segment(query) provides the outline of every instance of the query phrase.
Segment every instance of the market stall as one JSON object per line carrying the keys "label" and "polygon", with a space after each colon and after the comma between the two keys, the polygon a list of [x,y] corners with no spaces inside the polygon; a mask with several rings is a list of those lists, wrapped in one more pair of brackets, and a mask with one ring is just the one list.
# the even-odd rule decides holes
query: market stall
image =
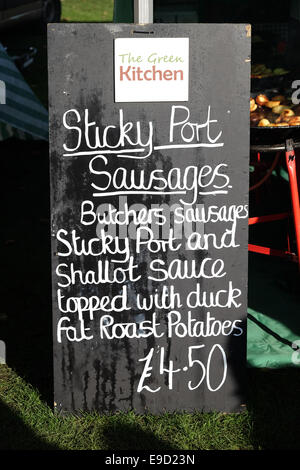
{"label": "market stall", "polygon": [[[240,2],[236,0],[208,2],[202,1],[154,0],[154,22],[165,23],[250,23],[252,27],[251,108],[250,124],[251,128],[250,195],[249,244],[248,359],[249,366],[265,367],[299,366],[297,341],[300,335],[298,287],[298,271],[300,244],[299,178],[300,116],[300,60],[298,49],[300,34],[300,2],[296,0],[281,3],[253,1]],[[133,2],[129,0],[115,1],[114,22],[133,22]]]}

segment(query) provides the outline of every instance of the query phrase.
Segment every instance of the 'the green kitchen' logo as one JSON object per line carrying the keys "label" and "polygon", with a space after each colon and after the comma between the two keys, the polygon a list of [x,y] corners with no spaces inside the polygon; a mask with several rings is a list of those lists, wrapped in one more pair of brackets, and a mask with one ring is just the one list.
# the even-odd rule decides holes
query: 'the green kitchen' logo
{"label": "'the green kitchen' logo", "polygon": [[[130,51],[119,55],[120,59],[120,81],[127,80],[132,81],[140,81],[144,80],[148,81],[155,80],[184,80],[184,72],[182,68],[174,69],[163,69],[159,66],[162,64],[177,64],[184,63],[183,57],[170,55],[160,55],[156,52],[152,52],[146,56],[140,56],[142,55],[134,56]],[[149,68],[140,67],[140,64],[148,64]]]}
{"label": "'the green kitchen' logo", "polygon": [[169,38],[121,38],[115,39],[114,61],[115,97],[115,102],[153,102],[188,101],[189,83],[189,38]]}

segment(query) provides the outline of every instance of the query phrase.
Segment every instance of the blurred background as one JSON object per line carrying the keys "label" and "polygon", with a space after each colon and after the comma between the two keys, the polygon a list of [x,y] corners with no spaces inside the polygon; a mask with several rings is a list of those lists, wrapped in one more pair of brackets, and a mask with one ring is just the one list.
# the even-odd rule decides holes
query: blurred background
{"label": "blurred background", "polygon": [[[60,21],[65,22],[111,22],[113,19],[113,12],[114,0],[44,0],[40,1],[24,0],[0,0],[0,41],[11,57],[23,57],[24,60],[18,60],[17,63],[25,79],[31,87],[43,104],[47,107],[47,43],[46,36],[47,22],[56,22]],[[26,63],[26,54],[30,56],[30,52],[34,58],[32,62]]]}

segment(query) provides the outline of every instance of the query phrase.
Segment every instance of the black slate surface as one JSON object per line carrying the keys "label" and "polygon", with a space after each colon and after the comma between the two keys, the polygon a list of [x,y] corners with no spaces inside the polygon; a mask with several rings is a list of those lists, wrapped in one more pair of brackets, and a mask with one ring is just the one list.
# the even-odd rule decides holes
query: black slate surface
{"label": "black slate surface", "polygon": [[[248,193],[250,37],[247,25],[206,24],[141,26],[110,24],[59,24],[48,27],[51,185],[54,369],[55,407],[60,411],[98,410],[104,412],[133,409],[139,412],[149,412],[206,410],[237,411],[244,402],[244,377],[246,361],[246,335],[245,324],[247,301],[247,213]],[[120,242],[120,247],[128,244],[137,280],[118,283],[83,284],[77,281],[69,287],[60,287],[68,279],[56,273],[70,273],[71,263],[84,274],[88,271],[97,271],[98,262],[108,261],[110,270],[129,266],[122,262],[122,255],[106,254],[99,256],[67,254],[73,230],[80,243],[97,237],[97,223],[86,225],[81,224],[82,201],[92,201],[95,211],[99,204],[112,204],[117,208],[121,202],[118,196],[94,197],[97,188],[106,186],[108,176],[94,173],[101,170],[113,175],[120,166],[133,171],[136,178],[144,172],[146,178],[158,168],[165,177],[171,172],[176,180],[175,168],[180,169],[182,185],[184,174],[188,174],[186,185],[192,184],[193,177],[201,172],[211,172],[197,189],[197,201],[191,206],[193,192],[188,190],[185,194],[128,194],[127,205],[142,204],[148,208],[165,204],[165,214],[170,206],[216,208],[215,213],[222,207],[241,207],[234,231],[233,247],[217,249],[210,242],[207,249],[186,250],[186,239],[180,239],[182,246],[178,251],[162,250],[151,254],[146,247],[137,254],[136,241],[132,238]],[[188,103],[114,103],[113,68],[113,45],[115,37],[145,37],[150,30],[153,37],[190,37],[190,86]],[[118,139],[119,109],[123,110],[125,121],[142,122],[142,131],[146,136],[148,123],[154,122],[153,146],[158,147],[169,144],[169,126],[172,106],[187,106],[190,112],[190,122],[205,124],[210,106],[212,123],[210,133],[213,138],[221,131],[220,147],[202,147],[158,149],[145,159],[129,159],[111,154],[93,161],[101,152],[76,156],[65,148],[76,148],[79,131],[63,126],[63,114],[74,109],[72,125],[83,129],[85,108],[89,110],[89,119],[98,125],[101,136],[105,126],[115,125],[116,129],[110,133],[112,146]],[[152,280],[154,259],[166,270],[175,258],[191,267],[194,261],[198,271],[208,258],[224,263],[223,276],[218,278]],[[158,337],[109,339],[101,336],[99,326],[103,315],[110,315],[115,323],[152,322],[154,313],[156,317]],[[214,297],[223,290],[225,298],[231,282],[232,288],[242,291],[235,301],[241,306],[189,308],[186,304],[189,293],[197,288]],[[106,312],[101,308],[91,314],[87,311],[64,312],[67,300],[71,309],[86,299],[114,299],[123,293],[127,310]],[[181,305],[170,308],[152,308],[148,311],[139,307],[136,297],[148,299],[157,292],[159,298],[165,290],[178,294]],[[214,234],[219,243],[224,232],[233,228],[232,222],[210,221],[193,229]],[[183,333],[189,322],[189,310],[191,323],[202,322],[202,334]],[[199,132],[199,141],[208,143],[207,128],[203,125]],[[76,152],[89,152],[82,132],[81,143]],[[182,326],[171,328],[169,320],[176,318],[176,310]],[[58,288],[63,298],[61,311],[58,302]],[[110,246],[111,250],[119,240],[115,235]],[[222,184],[224,193],[204,194],[208,192],[215,193]],[[226,334],[217,334],[221,324],[225,330]],[[62,328],[60,342],[57,335],[59,324]],[[175,143],[183,144],[177,133]],[[107,192],[116,190],[109,184]],[[168,373],[172,366],[178,372]],[[164,353],[163,370],[160,363]],[[78,341],[72,341],[74,332]],[[90,138],[94,139],[91,125]]]}

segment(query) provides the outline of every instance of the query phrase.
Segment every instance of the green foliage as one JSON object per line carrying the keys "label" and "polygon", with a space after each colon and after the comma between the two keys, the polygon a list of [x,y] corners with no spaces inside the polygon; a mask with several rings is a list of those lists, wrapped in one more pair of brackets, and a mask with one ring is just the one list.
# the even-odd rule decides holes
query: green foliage
{"label": "green foliage", "polygon": [[111,22],[113,18],[113,0],[62,0],[62,21],[75,22]]}

